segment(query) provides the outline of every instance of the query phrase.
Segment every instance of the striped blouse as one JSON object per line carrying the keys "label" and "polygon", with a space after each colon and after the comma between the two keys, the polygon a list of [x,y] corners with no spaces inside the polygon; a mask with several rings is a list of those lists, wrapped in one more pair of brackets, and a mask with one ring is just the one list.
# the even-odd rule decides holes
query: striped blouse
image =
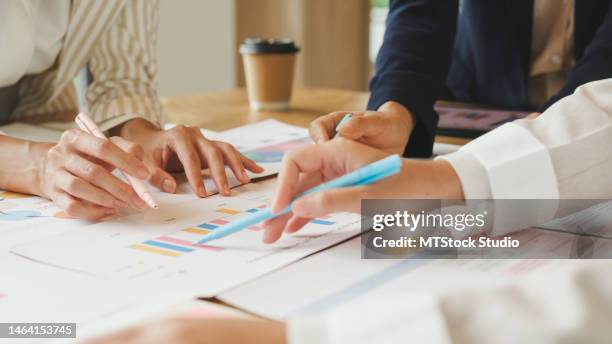
{"label": "striped blouse", "polygon": [[71,5],[68,27],[60,53],[54,65],[42,73],[24,76],[18,86],[19,102],[11,117],[13,121],[39,122],[56,120],[72,120],[77,112],[79,102],[73,81],[82,69],[87,66],[93,79],[87,90],[85,97],[91,115],[103,130],[107,130],[130,119],[143,118],[159,126],[162,122],[162,114],[156,90],[157,69],[156,46],[158,23],[158,0],[73,0]]}

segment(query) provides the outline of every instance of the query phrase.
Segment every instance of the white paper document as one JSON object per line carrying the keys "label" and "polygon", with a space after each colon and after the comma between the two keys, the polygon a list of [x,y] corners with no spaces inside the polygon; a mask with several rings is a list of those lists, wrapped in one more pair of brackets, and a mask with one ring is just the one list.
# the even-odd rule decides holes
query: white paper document
{"label": "white paper document", "polygon": [[64,232],[86,224],[87,222],[71,219],[62,211],[49,200],[34,196],[2,191],[0,189],[0,250],[33,240]]}
{"label": "white paper document", "polygon": [[83,227],[55,236],[15,247],[12,252],[40,262],[114,280],[121,280],[151,288],[168,289],[195,296],[213,296],[222,291],[285,265],[359,233],[360,219],[359,215],[340,213],[313,220],[301,231],[293,235],[286,235],[278,242],[272,245],[263,244],[261,227],[256,226],[206,245],[198,245],[197,241],[219,226],[237,219],[266,206],[274,189],[274,180],[245,185],[236,189],[233,197],[218,196],[181,203],[160,204],[160,210],[153,210]]}
{"label": "white paper document", "polygon": [[[226,291],[217,296],[222,301],[258,315],[278,320],[282,320],[291,315],[303,312],[323,312],[334,307],[366,297],[415,292],[435,293],[450,289],[479,288],[514,282],[533,273],[539,273],[546,269],[553,269],[567,266],[573,261],[567,260],[525,259],[422,259],[418,258],[400,259],[361,259],[361,238],[359,237],[295,263],[282,269]],[[524,234],[530,238],[530,245],[536,245],[543,250],[554,248],[564,251],[568,248],[568,234],[535,230]],[[322,281],[321,287],[313,287],[313,281]]]}
{"label": "white paper document", "polygon": [[[46,323],[53,322],[77,323],[77,339],[81,339],[90,335],[120,328],[135,323],[148,316],[159,313],[166,307],[187,300],[179,295],[164,291],[131,287],[128,285],[85,274],[80,274],[31,261],[4,251],[0,251],[0,322],[23,322],[27,323],[38,322]],[[75,339],[52,340],[48,339],[19,339],[18,343],[65,343],[74,343]]]}

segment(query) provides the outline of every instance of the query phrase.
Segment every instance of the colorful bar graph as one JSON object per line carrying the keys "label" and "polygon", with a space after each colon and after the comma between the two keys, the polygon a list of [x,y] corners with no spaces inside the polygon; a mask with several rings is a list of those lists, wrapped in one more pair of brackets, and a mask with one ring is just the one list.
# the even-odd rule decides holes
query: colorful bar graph
{"label": "colorful bar graph", "polygon": [[[132,248],[142,251],[171,257],[175,257],[201,249],[204,250],[221,251],[225,248],[213,246],[197,244],[198,240],[203,236],[218,228],[231,222],[226,215],[224,218],[217,219],[191,227],[182,230],[173,234],[170,234],[130,246]],[[268,206],[262,203],[262,205],[241,211],[228,208],[217,208],[216,212],[230,216],[249,213],[255,213]],[[337,223],[328,219],[332,218],[328,215],[311,220],[310,223],[318,225],[329,226],[333,225]],[[259,231],[263,229],[261,226],[256,225],[247,228],[252,231]]]}
{"label": "colorful bar graph", "polygon": [[141,244],[135,244],[129,247],[142,251],[171,257],[176,257],[182,254],[180,253],[166,250]]}
{"label": "colorful bar graph", "polygon": [[231,215],[236,215],[241,213],[242,212],[237,210],[226,208],[220,208],[216,210],[217,212],[226,214]]}
{"label": "colorful bar graph", "polygon": [[217,228],[218,226],[219,225],[215,225],[208,223],[204,223],[202,224],[196,226],[196,227],[205,229],[209,230],[213,230]]}
{"label": "colorful bar graph", "polygon": [[222,219],[216,219],[218,220],[214,220],[210,222],[210,223],[218,225],[224,225],[230,222],[230,221]]}
{"label": "colorful bar graph", "polygon": [[198,244],[185,240],[175,238],[166,236],[164,236],[156,239],[156,240],[170,243],[175,244],[191,247],[191,248],[204,249],[216,251],[218,251],[225,249],[221,247],[216,247],[202,244]]}
{"label": "colorful bar graph", "polygon": [[188,228],[183,230],[183,231],[195,234],[205,235],[209,233],[210,231],[205,229],[197,228],[191,227],[193,228]]}
{"label": "colorful bar graph", "polygon": [[187,247],[180,246],[162,242],[153,240],[148,240],[143,243],[143,244],[160,248],[165,249],[171,250],[183,253],[188,253],[194,251],[194,249]]}

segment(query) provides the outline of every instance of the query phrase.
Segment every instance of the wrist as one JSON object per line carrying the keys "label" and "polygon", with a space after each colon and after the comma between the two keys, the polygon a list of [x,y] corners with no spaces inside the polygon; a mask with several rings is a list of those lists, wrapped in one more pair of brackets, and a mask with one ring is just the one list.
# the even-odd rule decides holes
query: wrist
{"label": "wrist", "polygon": [[157,126],[146,120],[141,118],[135,118],[124,123],[110,130],[110,134],[113,136],[119,136],[127,140],[134,142],[142,142],[142,138],[153,133],[161,131]]}
{"label": "wrist", "polygon": [[453,167],[448,161],[442,159],[438,160],[429,161],[432,171],[433,184],[439,199],[465,199],[460,179]]}
{"label": "wrist", "polygon": [[437,160],[429,161],[405,159],[399,177],[402,187],[396,189],[404,198],[427,199],[464,199],[463,191],[460,180],[452,166],[446,160]]}
{"label": "wrist", "polygon": [[27,154],[30,158],[30,160],[33,164],[30,173],[25,173],[24,177],[27,181],[22,192],[36,195],[44,197],[50,197],[46,194],[44,186],[45,178],[44,178],[46,167],[48,151],[55,145],[50,143],[28,142],[26,144],[25,142]]}

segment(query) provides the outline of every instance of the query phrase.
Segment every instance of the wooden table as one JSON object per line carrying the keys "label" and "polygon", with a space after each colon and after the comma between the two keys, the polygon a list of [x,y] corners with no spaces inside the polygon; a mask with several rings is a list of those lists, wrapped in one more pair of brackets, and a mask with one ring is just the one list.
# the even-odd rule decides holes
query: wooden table
{"label": "wooden table", "polygon": [[[246,90],[242,89],[211,93],[162,98],[161,103],[168,122],[197,126],[215,131],[220,131],[270,118],[276,119],[291,124],[306,127],[317,117],[336,111],[355,111],[365,109],[369,95],[367,92],[316,88],[299,88],[294,90],[289,111],[284,112],[274,111],[253,111],[249,108]],[[467,139],[441,136],[436,138],[437,142],[460,144],[467,143]]]}

